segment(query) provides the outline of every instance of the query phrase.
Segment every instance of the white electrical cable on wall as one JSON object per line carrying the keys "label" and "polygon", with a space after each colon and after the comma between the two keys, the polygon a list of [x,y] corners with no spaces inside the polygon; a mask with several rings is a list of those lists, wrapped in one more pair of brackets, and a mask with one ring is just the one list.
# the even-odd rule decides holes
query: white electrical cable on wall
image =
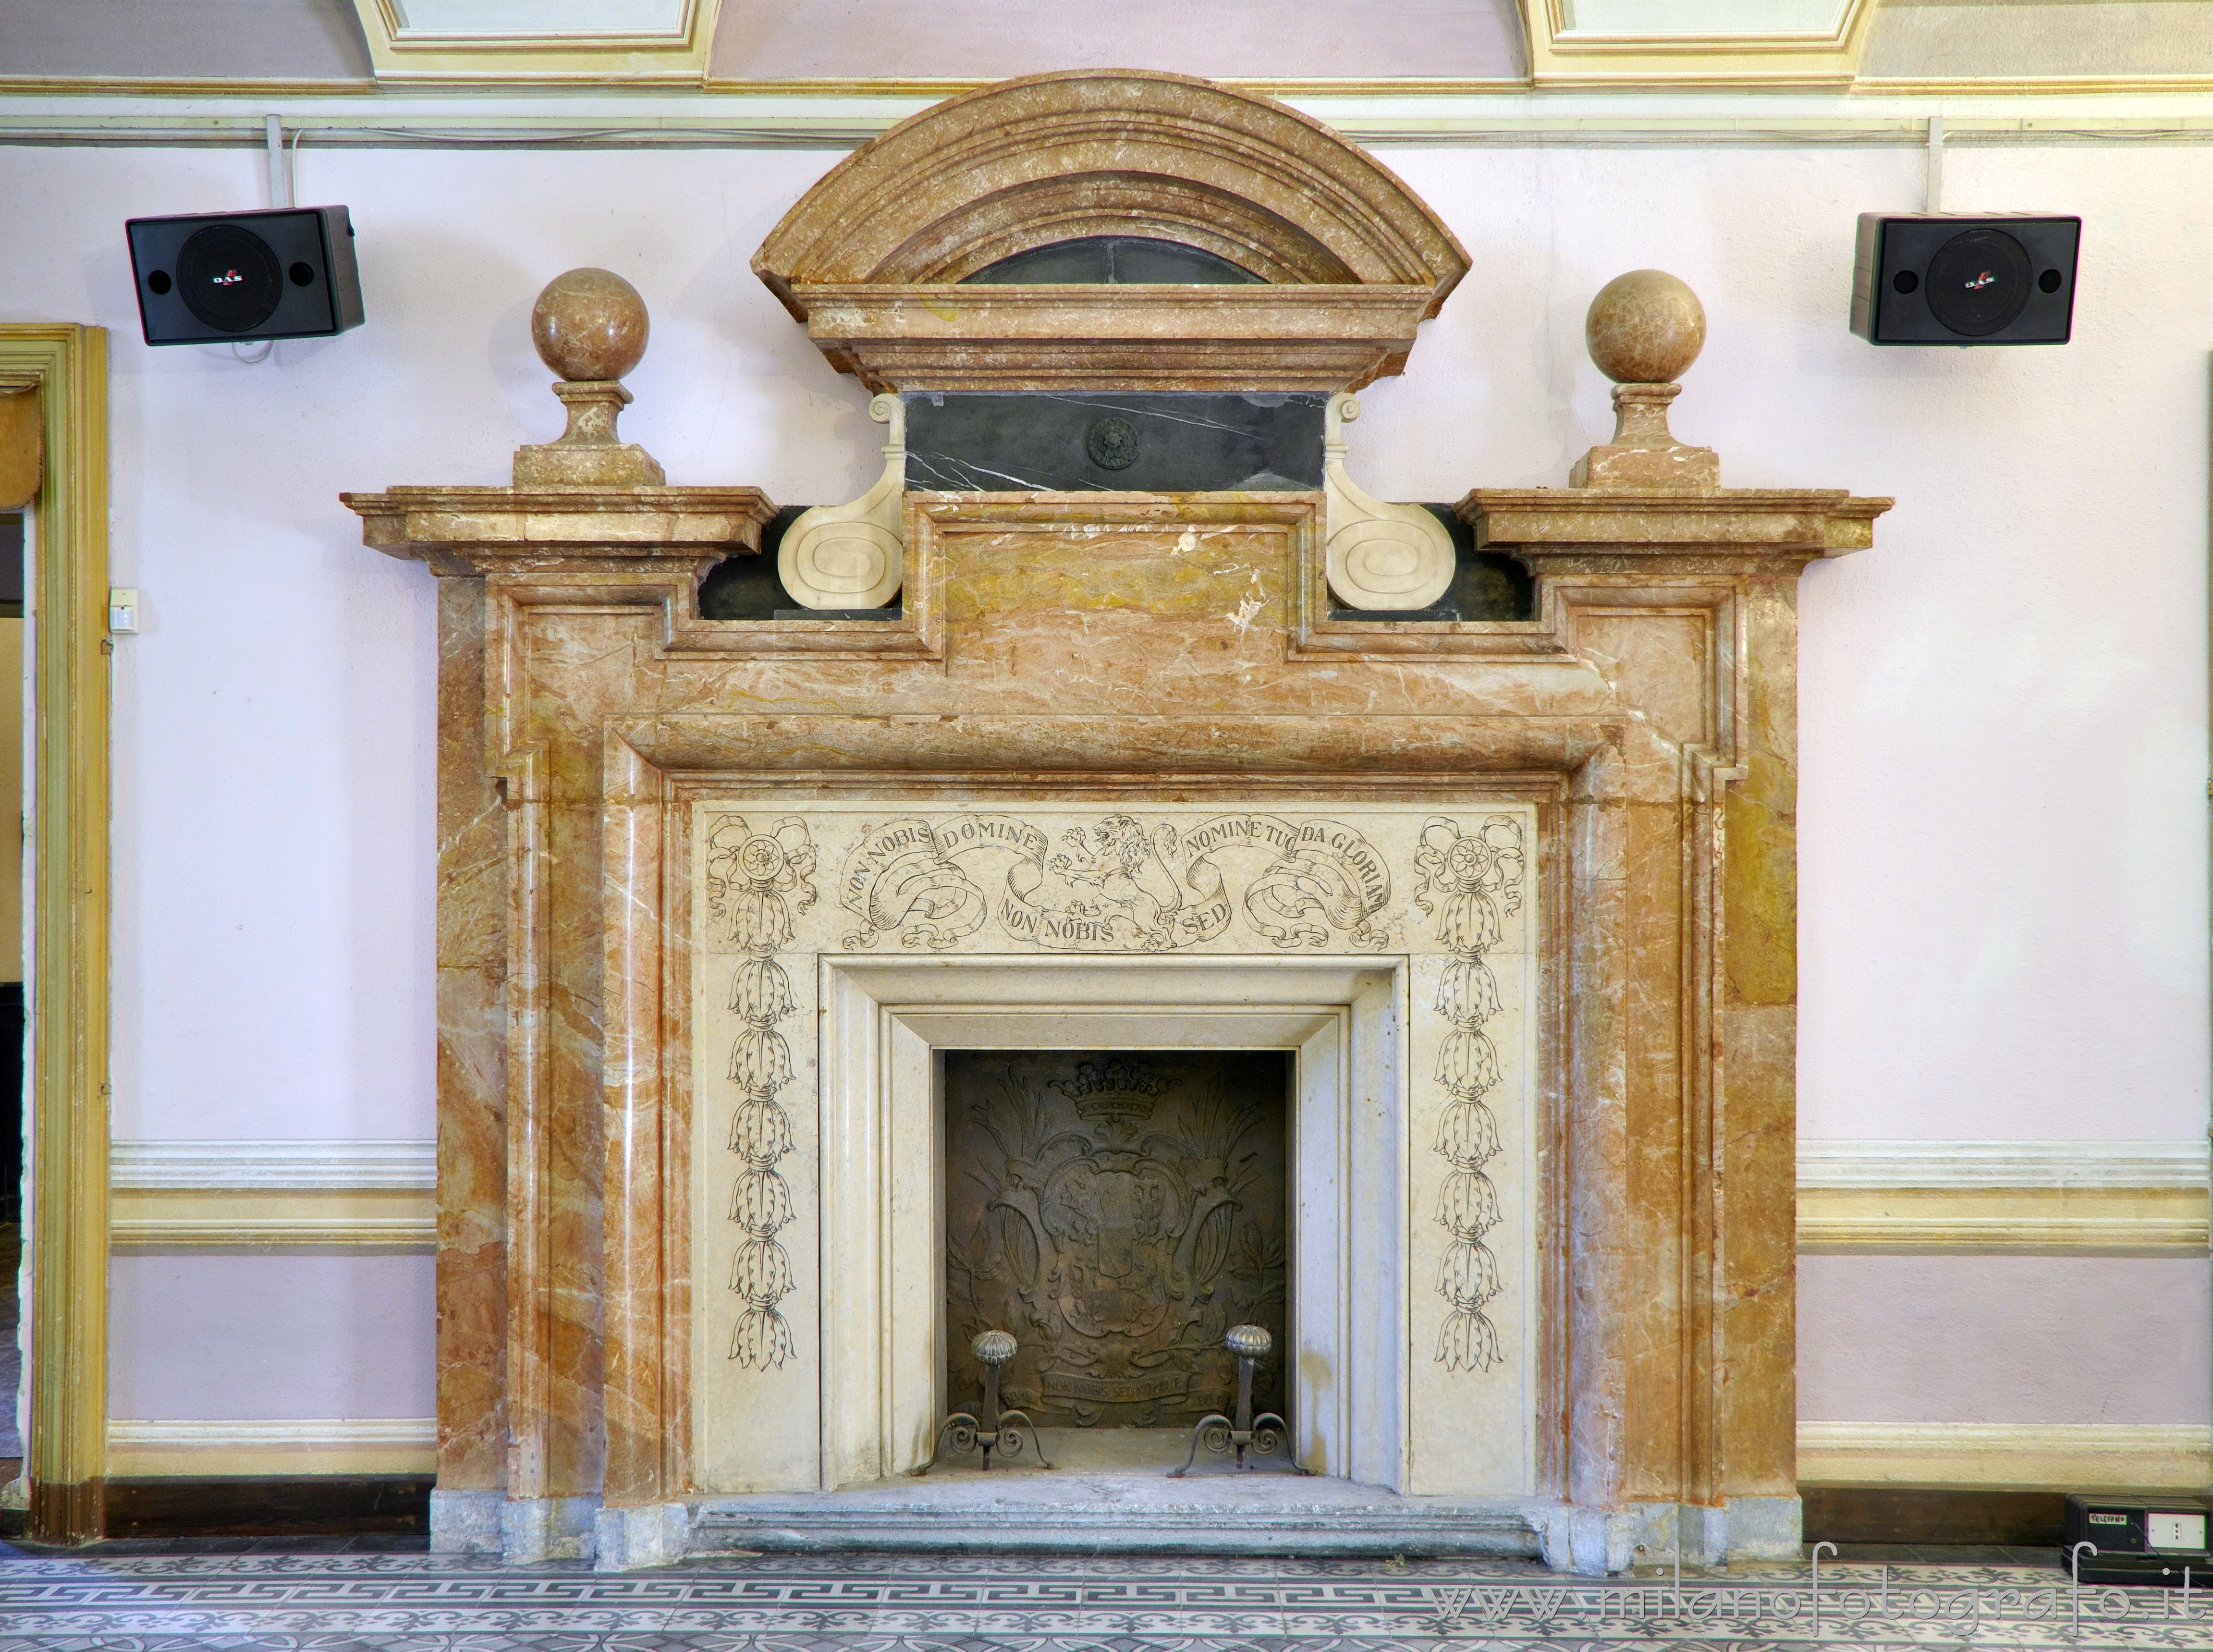
{"label": "white electrical cable on wall", "polygon": [[[282,121],[278,115],[271,113],[265,116],[264,128],[266,153],[267,181],[270,206],[273,209],[287,209],[294,204],[293,185],[290,161],[285,149]],[[277,340],[265,340],[259,353],[248,355],[235,341],[229,346],[235,357],[245,364],[259,364],[272,357]]]}

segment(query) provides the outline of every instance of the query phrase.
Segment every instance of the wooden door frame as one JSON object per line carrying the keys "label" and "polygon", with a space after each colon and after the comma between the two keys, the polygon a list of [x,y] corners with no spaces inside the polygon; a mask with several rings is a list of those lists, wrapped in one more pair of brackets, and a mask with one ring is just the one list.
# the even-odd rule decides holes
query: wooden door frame
{"label": "wooden door frame", "polygon": [[82,1544],[103,1535],[106,1461],[109,1119],[110,654],[107,625],[109,486],[107,330],[72,324],[0,324],[0,388],[35,387],[40,393],[45,465],[36,510],[29,596],[34,716],[29,765],[32,874],[30,1149],[26,1161],[30,1292],[29,1423],[24,1466],[29,1486],[28,1536],[40,1542]]}

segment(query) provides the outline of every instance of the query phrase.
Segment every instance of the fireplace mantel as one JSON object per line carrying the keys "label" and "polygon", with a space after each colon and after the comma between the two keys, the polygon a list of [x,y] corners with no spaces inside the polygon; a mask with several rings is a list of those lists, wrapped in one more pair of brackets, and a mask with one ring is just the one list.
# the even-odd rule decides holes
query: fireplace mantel
{"label": "fireplace mantel", "polygon": [[[702,619],[698,581],[723,558],[757,552],[770,502],[749,488],[398,489],[346,498],[375,546],[439,575],[439,1546],[503,1548],[511,1558],[594,1552],[604,1566],[649,1564],[726,1527],[739,1492],[701,1478],[701,1222],[725,1219],[699,1155],[725,1151],[727,1050],[693,1051],[719,1006],[699,1002],[714,820],[782,832],[796,938],[771,959],[811,1004],[855,993],[922,1030],[972,1013],[920,981],[997,980],[984,999],[1035,989],[1057,955],[1018,924],[978,921],[945,955],[862,933],[863,952],[825,926],[853,835],[879,819],[1154,818],[1186,832],[1222,813],[1346,823],[1389,863],[1390,897],[1339,927],[1334,918],[1301,960],[1234,926],[1192,932],[1194,1001],[1228,991],[1241,971],[1332,968],[1393,988],[1311,985],[1316,1015],[1387,1056],[1373,1083],[1396,1083],[1404,1115],[1378,1151],[1417,1180],[1429,1068],[1402,1070],[1441,1029],[1408,983],[1456,954],[1415,895],[1463,836],[1488,819],[1516,822],[1527,1021],[1490,1103],[1514,1163],[1502,1174],[1500,1251],[1528,1335],[1506,1365],[1452,1364],[1454,1405],[1513,1406],[1528,1448],[1483,1484],[1429,1479],[1332,1446],[1332,1471],[1400,1490],[1407,1509],[1441,1495],[1558,1565],[1613,1571],[1680,1542],[1686,1558],[1795,1553],[1794,1212],[1795,582],[1810,562],[1865,547],[1886,502],[1838,492],[1654,486],[1471,491],[1456,508],[1478,544],[1519,558],[1537,578],[1531,617],[1504,621],[1348,618],[1332,608],[1323,491],[905,493],[903,608],[894,620]],[[869,1462],[895,1474],[910,1461],[899,1419],[922,1402],[911,1391],[743,1490],[834,1493]],[[775,1099],[802,1127],[794,1139],[833,1144],[832,1093],[854,1053],[826,1008],[780,1023],[802,1070]],[[828,1149],[813,1183],[789,1169],[799,1209],[792,1239],[835,1260]],[[1394,1348],[1439,1337],[1435,1279],[1406,1275]],[[851,1326],[812,1328],[796,1295],[796,1336],[828,1360]],[[1004,880],[1003,860],[963,875],[979,890]],[[1068,1013],[1117,1013],[1087,985]]]}

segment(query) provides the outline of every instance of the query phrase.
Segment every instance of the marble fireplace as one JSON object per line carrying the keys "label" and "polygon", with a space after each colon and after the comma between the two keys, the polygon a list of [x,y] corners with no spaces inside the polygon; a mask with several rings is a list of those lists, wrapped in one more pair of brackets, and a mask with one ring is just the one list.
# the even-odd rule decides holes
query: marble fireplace
{"label": "marble fireplace", "polygon": [[[570,430],[516,454],[515,485],[347,495],[371,546],[424,562],[440,581],[439,1546],[646,1565],[719,1545],[1052,1543],[1539,1554],[1564,1569],[1796,1552],[1793,1375],[1795,582],[1808,561],[1864,547],[1887,500],[1720,486],[1716,457],[1668,434],[1667,409],[1704,327],[1687,290],[1648,273],[1608,288],[1591,320],[1620,425],[1560,489],[1472,489],[1448,510],[1374,499],[1354,481],[1353,390],[1397,371],[1468,265],[1445,226],[1375,160],[1282,105],[1172,76],[1091,72],[1012,81],[927,110],[834,167],[770,235],[753,265],[827,357],[873,390],[885,470],[860,499],[785,514],[753,487],[674,486],[615,428],[646,325],[634,293],[594,271],[557,281],[535,318]],[[1058,1427],[1162,1420],[1222,1376],[1218,1321],[1278,1290],[1277,1388],[1310,1479],[1033,1472],[916,1477],[963,1378],[949,1283],[984,1267],[1052,1366],[1016,1368]],[[1284,1076],[1272,1234],[1239,1204],[1254,1185],[1242,1112],[1199,1096],[1146,1149],[1149,1103],[1228,1052],[1265,1052]],[[1123,1285],[1155,1275],[1179,1328],[1149,1344]],[[702,592],[733,573],[770,595],[737,619]],[[1123,1216],[1052,1216],[1084,1176]],[[977,1052],[992,1052],[1006,1104],[978,1096]]]}

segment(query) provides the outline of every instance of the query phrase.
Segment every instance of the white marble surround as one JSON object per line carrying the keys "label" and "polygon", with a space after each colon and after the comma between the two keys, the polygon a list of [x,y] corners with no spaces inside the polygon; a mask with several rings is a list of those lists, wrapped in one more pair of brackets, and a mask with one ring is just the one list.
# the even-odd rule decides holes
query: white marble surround
{"label": "white marble surround", "polygon": [[1200,803],[808,802],[732,795],[693,808],[693,1067],[692,1408],[695,1482],[703,1496],[851,1488],[896,1477],[927,1460],[942,1404],[943,1273],[938,1051],[952,1048],[1278,1048],[1294,1052],[1291,1417],[1302,1459],[1321,1473],[1416,1494],[1520,1497],[1535,1490],[1541,1381],[1533,1018],[1537,963],[1535,812],[1522,802],[1210,800]]}

